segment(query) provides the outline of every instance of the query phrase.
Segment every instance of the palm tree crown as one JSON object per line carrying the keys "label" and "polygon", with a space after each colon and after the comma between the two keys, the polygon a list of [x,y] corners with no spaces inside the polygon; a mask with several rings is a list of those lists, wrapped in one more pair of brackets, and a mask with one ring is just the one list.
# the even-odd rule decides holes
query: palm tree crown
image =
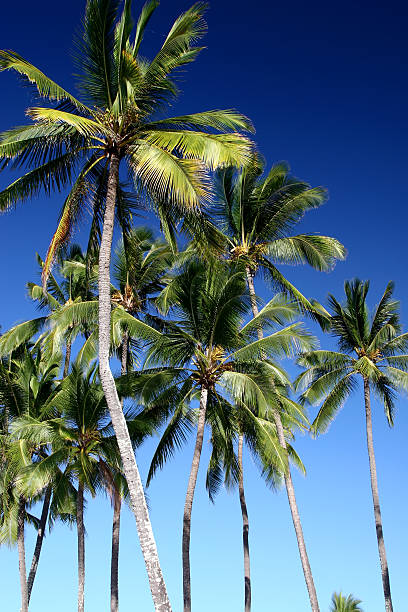
{"label": "palm tree crown", "polygon": [[340,593],[334,593],[332,597],[332,603],[331,607],[330,612],[363,612],[361,607],[358,605],[362,602],[360,600],[356,599],[351,595],[345,596]]}
{"label": "palm tree crown", "polygon": [[[246,163],[250,149],[250,141],[233,130],[252,130],[250,122],[237,112],[216,110],[160,120],[158,116],[178,93],[174,72],[195,59],[202,48],[194,44],[206,31],[203,15],[206,5],[198,1],[176,20],[157,55],[150,62],[139,55],[145,29],[158,4],[157,0],[149,0],[142,9],[134,33],[130,0],[125,0],[122,14],[118,15],[118,3],[113,0],[88,0],[82,34],[78,41],[79,91],[83,98],[82,102],[58,85],[17,53],[9,51],[0,51],[0,70],[14,70],[36,86],[40,96],[57,105],[53,107],[32,107],[27,113],[34,123],[4,132],[0,138],[0,157],[5,165],[26,167],[29,171],[0,193],[0,209],[4,210],[35,195],[43,188],[46,193],[69,186],[71,190],[62,209],[59,224],[50,245],[43,271],[43,279],[47,277],[58,250],[69,238],[87,202],[94,214],[90,244],[95,244],[100,236],[107,186],[109,164],[113,157],[125,163],[133,179],[140,204],[144,196],[148,197],[162,220],[163,229],[169,233],[181,219],[185,229],[198,228],[193,219],[209,193],[209,179],[207,169]],[[131,209],[119,183],[117,189],[117,217],[123,227],[130,227]]]}
{"label": "palm tree crown", "polygon": [[399,302],[392,298],[393,283],[389,282],[380,301],[371,317],[366,302],[369,283],[356,280],[345,283],[346,304],[340,304],[334,296],[330,295],[329,300],[331,308],[331,333],[338,341],[340,352],[320,350],[304,354],[299,360],[299,364],[308,369],[298,377],[297,387],[305,389],[302,396],[303,400],[316,405],[323,401],[313,424],[313,431],[318,432],[325,431],[348,396],[354,389],[358,378],[367,379],[372,387],[383,403],[388,422],[391,426],[394,421],[394,411],[395,395],[398,390],[408,390],[408,355],[403,353],[408,349],[408,333],[401,334],[401,327],[399,317]]}
{"label": "palm tree crown", "polygon": [[218,172],[217,191],[218,197],[214,212],[228,240],[231,258],[244,261],[250,273],[253,277],[260,268],[278,289],[286,292],[297,299],[302,306],[308,310],[313,310],[309,302],[281,273],[275,265],[280,264],[308,264],[318,270],[330,270],[337,259],[344,259],[345,249],[336,239],[326,236],[303,234],[291,235],[291,231],[307,211],[317,208],[325,202],[327,195],[326,190],[320,187],[312,187],[306,182],[291,175],[287,164],[281,162],[274,165],[265,177],[265,161],[258,155],[254,155],[250,163],[239,172],[232,168]]}

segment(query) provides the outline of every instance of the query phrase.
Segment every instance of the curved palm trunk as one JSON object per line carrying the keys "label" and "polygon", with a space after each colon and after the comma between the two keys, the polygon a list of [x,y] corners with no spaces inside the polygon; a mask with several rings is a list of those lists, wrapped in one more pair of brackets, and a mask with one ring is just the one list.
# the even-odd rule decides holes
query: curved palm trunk
{"label": "curved palm trunk", "polygon": [[[315,586],[306,548],[303,531],[297,505],[293,483],[291,475],[290,466],[288,465],[287,473],[285,475],[285,484],[293,523],[296,535],[301,562],[310,601],[312,612],[320,612]],[[284,434],[284,431],[279,411],[272,407],[272,413],[277,430],[278,438],[280,446],[286,450],[287,446]],[[253,316],[256,317],[259,313],[256,301],[256,296],[254,287],[253,274],[248,267],[246,273],[252,308]],[[263,331],[260,327],[258,330],[258,338],[263,339]]]}
{"label": "curved palm trunk", "polygon": [[371,486],[378,547],[381,569],[386,612],[393,612],[393,608],[391,596],[389,574],[384,540],[379,496],[373,438],[372,427],[372,422],[369,381],[364,377],[364,395],[365,403],[366,425],[367,445],[370,469]]}
{"label": "curved palm trunk", "polygon": [[190,564],[190,541],[191,521],[192,507],[199,466],[203,442],[206,415],[208,392],[208,388],[202,387],[200,398],[199,415],[195,447],[193,457],[187,489],[185,501],[183,520],[182,549],[183,577],[183,586],[184,612],[191,612],[191,587]]}
{"label": "curved palm trunk", "polygon": [[121,497],[116,491],[114,494],[114,509],[112,531],[112,543],[111,566],[111,612],[118,612],[119,607],[118,571],[119,567],[119,547],[120,525],[121,503]]}
{"label": "curved palm trunk", "polygon": [[27,595],[28,605],[30,602],[31,594],[37,570],[42,547],[48,515],[52,492],[51,486],[46,489],[39,526],[37,534],[37,538],[30,570],[27,583],[27,589],[28,593]]}
{"label": "curved palm trunk", "polygon": [[243,473],[243,435],[240,433],[238,441],[238,459],[240,472],[239,481],[239,494],[243,525],[243,543],[244,565],[244,577],[245,595],[244,606],[245,612],[251,612],[251,588],[250,565],[249,538],[249,521],[245,497]]}
{"label": "curved palm trunk", "polygon": [[85,574],[85,549],[84,526],[84,489],[82,483],[79,483],[77,497],[77,508],[76,517],[77,521],[78,557],[78,612],[84,612],[84,596]]}
{"label": "curved palm trunk", "polygon": [[28,601],[27,582],[26,573],[25,550],[24,525],[25,525],[25,500],[23,496],[20,496],[18,504],[17,531],[18,558],[19,562],[20,587],[21,589],[21,612],[28,612]]}
{"label": "curved palm trunk", "polygon": [[103,229],[99,255],[99,368],[102,385],[111,417],[122,461],[124,472],[128,485],[132,508],[136,521],[139,538],[149,580],[150,587],[156,612],[172,612],[160,564],[156,545],[151,525],[141,480],[134,454],[126,422],[116,388],[114,379],[109,364],[110,340],[110,315],[111,311],[110,288],[110,264],[117,188],[119,177],[119,158],[113,153],[110,161]]}

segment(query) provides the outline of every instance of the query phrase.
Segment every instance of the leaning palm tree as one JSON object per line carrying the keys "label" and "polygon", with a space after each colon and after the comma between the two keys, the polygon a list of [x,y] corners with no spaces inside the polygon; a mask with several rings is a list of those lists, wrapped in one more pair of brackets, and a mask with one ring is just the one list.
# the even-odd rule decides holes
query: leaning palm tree
{"label": "leaning palm tree", "polygon": [[201,228],[207,222],[200,210],[209,193],[208,170],[230,165],[239,166],[246,163],[252,145],[235,130],[252,130],[250,122],[237,112],[217,110],[157,120],[157,115],[177,94],[174,72],[193,61],[201,49],[194,44],[205,32],[204,12],[206,5],[199,1],[176,20],[157,55],[150,62],[140,55],[140,50],[147,23],[158,4],[157,0],[149,0],[142,9],[134,33],[131,12],[131,0],[125,0],[122,13],[118,16],[116,0],[89,0],[86,8],[78,60],[80,70],[79,87],[82,101],[68,92],[15,52],[1,51],[0,70],[13,69],[36,86],[40,96],[58,103],[56,107],[33,107],[27,112],[34,123],[4,132],[0,139],[0,158],[3,165],[25,166],[29,171],[0,193],[0,209],[4,210],[36,194],[43,187],[47,193],[70,185],[70,190],[63,207],[58,227],[50,245],[44,268],[44,284],[59,247],[67,241],[87,202],[92,206],[95,221],[92,225],[95,240],[101,234],[99,257],[99,363],[101,379],[117,437],[156,610],[171,610],[159,562],[140,477],[131,447],[131,443],[109,364],[110,334],[110,256],[116,205],[118,201],[120,166],[126,166],[133,179],[140,200],[145,196],[159,215],[165,232],[174,236],[174,229],[179,221],[185,231],[200,234],[203,241],[209,234]]}
{"label": "leaning palm tree", "polygon": [[[229,245],[229,258],[244,262],[254,318],[258,315],[258,306],[255,293],[254,279],[261,271],[278,288],[296,300],[303,310],[321,320],[321,313],[278,269],[277,264],[308,264],[318,270],[329,270],[337,259],[343,259],[345,255],[344,247],[335,239],[325,236],[301,234],[290,235],[291,228],[298,223],[305,213],[322,205],[326,198],[326,191],[320,187],[311,188],[309,184],[290,175],[288,166],[282,162],[273,166],[267,176],[263,177],[265,165],[261,158],[255,154],[251,164],[238,173],[233,168],[220,172],[218,178],[218,197],[214,210]],[[297,539],[302,566],[313,612],[319,612],[319,606],[300,519],[291,473],[289,466],[285,479],[288,499]],[[287,449],[279,412],[275,410],[274,416],[281,447]],[[263,332],[260,328],[257,335],[262,338]]]}
{"label": "leaning palm tree", "polygon": [[371,390],[375,393],[383,403],[388,424],[392,427],[394,420],[394,404],[396,392],[408,389],[408,355],[403,353],[408,350],[408,333],[400,334],[399,304],[392,296],[394,283],[389,282],[380,301],[371,317],[366,302],[369,283],[358,280],[345,282],[346,301],[344,305],[338,302],[334,296],[330,295],[329,300],[332,313],[330,320],[332,335],[338,340],[339,352],[320,350],[304,354],[299,360],[299,364],[307,369],[298,377],[297,387],[303,390],[302,401],[316,405],[321,403],[318,413],[312,425],[312,431],[317,434],[326,430],[347,398],[356,387],[359,380],[363,383],[366,425],[367,447],[369,460],[372,496],[386,612],[393,611],[388,567],[383,532],[372,429]]}
{"label": "leaning palm tree", "polygon": [[[254,411],[261,415],[268,411],[268,402],[275,403],[277,390],[271,383],[271,377],[277,369],[274,363],[266,358],[290,355],[294,347],[313,344],[313,340],[298,322],[283,327],[281,322],[292,320],[298,308],[283,298],[272,300],[257,317],[244,325],[243,319],[251,306],[241,266],[231,270],[226,262],[214,262],[212,266],[192,260],[173,280],[165,290],[167,308],[171,307],[172,319],[167,320],[154,316],[146,317],[151,325],[134,320],[128,327],[134,335],[138,334],[150,342],[145,366],[159,366],[161,376],[169,375],[168,382],[175,378],[176,382],[163,392],[155,373],[146,395],[147,386],[139,373],[129,377],[135,381],[132,393],[140,386],[151,409],[162,409],[168,414],[172,405],[172,415],[152,460],[148,481],[185,437],[186,429],[192,424],[188,409],[194,399],[199,403],[195,445],[184,507],[182,548],[184,611],[191,611],[190,546],[191,516],[206,422],[214,429],[216,419],[224,419],[223,413],[230,408],[230,397],[253,423],[258,424]],[[268,444],[273,446],[274,452],[270,454],[270,460],[275,459],[281,470],[286,470],[286,459],[282,454],[278,441],[269,435]],[[258,326],[277,327],[262,340],[257,339]]]}
{"label": "leaning palm tree", "polygon": [[356,599],[351,595],[347,596],[347,597],[341,594],[334,593],[332,597],[332,603],[331,607],[330,612],[363,612],[362,608],[358,605],[362,602],[360,600]]}

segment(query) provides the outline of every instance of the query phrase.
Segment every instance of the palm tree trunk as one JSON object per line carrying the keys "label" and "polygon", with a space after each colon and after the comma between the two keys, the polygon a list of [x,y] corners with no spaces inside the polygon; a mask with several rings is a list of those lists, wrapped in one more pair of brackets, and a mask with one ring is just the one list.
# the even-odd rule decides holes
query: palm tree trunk
{"label": "palm tree trunk", "polygon": [[372,429],[372,421],[370,395],[370,387],[368,379],[364,378],[364,393],[365,403],[366,425],[367,445],[370,469],[371,486],[378,547],[381,569],[386,612],[393,612],[393,608],[391,596],[389,574],[384,540],[379,496],[377,476]]}
{"label": "palm tree trunk", "polygon": [[191,612],[191,587],[190,564],[190,541],[191,521],[192,507],[199,466],[203,442],[206,414],[208,393],[208,389],[202,386],[201,390],[198,422],[196,440],[191,469],[187,489],[185,501],[183,520],[182,551],[183,575],[183,586],[184,612]]}
{"label": "palm tree trunk", "polygon": [[68,374],[70,362],[71,352],[71,342],[67,340],[66,345],[65,361],[64,364],[63,377],[65,378]]}
{"label": "palm tree trunk", "polygon": [[111,612],[118,612],[119,607],[118,571],[119,567],[119,546],[120,526],[121,504],[121,497],[115,490],[114,495],[114,509],[112,531],[112,544],[111,567]]}
{"label": "palm tree trunk", "polygon": [[18,558],[19,562],[20,585],[21,591],[21,612],[28,612],[28,604],[27,581],[26,573],[25,550],[25,539],[24,535],[25,517],[25,498],[20,495],[18,505],[17,530]]}
{"label": "palm tree trunk", "polygon": [[84,525],[84,488],[82,483],[80,482],[78,486],[76,519],[77,519],[78,561],[78,612],[84,612],[84,596],[85,574],[85,548]]}
{"label": "palm tree trunk", "polygon": [[110,316],[111,310],[110,287],[110,264],[117,188],[119,177],[119,157],[112,153],[110,162],[103,229],[99,255],[99,366],[101,381],[115,433],[129,490],[131,505],[136,521],[139,538],[149,580],[150,587],[156,612],[172,612],[160,564],[155,540],[153,534],[141,480],[125,419],[109,363],[110,343]]}
{"label": "palm tree trunk", "polygon": [[122,340],[122,344],[121,365],[121,375],[125,375],[127,372],[128,351],[129,343],[129,337],[128,332],[125,332],[125,333]]}
{"label": "palm tree trunk", "polygon": [[245,497],[243,473],[243,435],[240,433],[238,441],[238,459],[240,472],[239,479],[239,494],[243,525],[243,543],[244,565],[244,579],[245,595],[244,606],[245,612],[251,612],[251,588],[250,565],[249,538],[249,521]]}
{"label": "palm tree trunk", "polygon": [[[116,489],[114,482],[112,482],[113,498],[113,505],[114,511],[113,515],[112,532],[111,570],[111,612],[118,612],[119,608],[119,587],[118,583],[119,577],[119,554],[120,532],[121,498],[119,493]],[[128,345],[128,333],[126,332],[123,337],[122,343],[121,366],[121,375],[125,375],[127,371]],[[121,404],[123,410],[123,398],[122,397]]]}
{"label": "palm tree trunk", "polygon": [[[289,463],[285,477],[285,484],[293,523],[295,530],[301,562],[310,601],[312,612],[319,612],[319,606],[315,586],[306,548],[302,526],[296,500],[294,488]],[[256,317],[259,313],[256,301],[256,296],[254,286],[254,275],[248,266],[246,270],[247,276],[247,280],[251,301],[253,316]],[[276,427],[280,446],[286,451],[287,447],[281,418],[278,410],[272,407],[272,413]],[[258,329],[258,338],[263,339],[263,331],[260,326]]]}
{"label": "palm tree trunk", "polygon": [[36,575],[43,542],[48,515],[52,492],[51,485],[46,489],[39,527],[37,534],[37,538],[30,570],[27,583],[27,589],[28,593],[27,596],[28,604],[29,606],[33,586]]}

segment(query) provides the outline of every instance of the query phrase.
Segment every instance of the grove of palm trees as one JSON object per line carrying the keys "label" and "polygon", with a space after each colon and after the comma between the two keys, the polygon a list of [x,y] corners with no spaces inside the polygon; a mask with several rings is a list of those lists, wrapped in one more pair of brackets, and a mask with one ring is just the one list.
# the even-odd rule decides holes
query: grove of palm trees
{"label": "grove of palm trees", "polygon": [[[352,26],[342,12],[334,22],[328,6],[222,3],[119,0],[76,0],[65,6],[48,1],[7,8],[0,53],[3,110],[0,138],[0,210],[3,286],[0,338],[0,558],[3,610],[190,612],[221,611],[402,612],[407,596],[403,554],[406,550],[404,452],[408,382],[408,327],[404,322],[402,232],[404,227],[402,195],[406,183],[386,160],[388,129],[395,131],[394,148],[398,159],[398,109],[388,99],[366,102],[371,86],[391,77],[380,61],[375,78],[366,50],[379,54],[377,29],[391,38],[384,46],[391,57],[399,50],[394,20],[373,10],[371,31],[354,29],[366,16],[366,8],[356,9]],[[345,29],[354,45],[338,55]]]}

